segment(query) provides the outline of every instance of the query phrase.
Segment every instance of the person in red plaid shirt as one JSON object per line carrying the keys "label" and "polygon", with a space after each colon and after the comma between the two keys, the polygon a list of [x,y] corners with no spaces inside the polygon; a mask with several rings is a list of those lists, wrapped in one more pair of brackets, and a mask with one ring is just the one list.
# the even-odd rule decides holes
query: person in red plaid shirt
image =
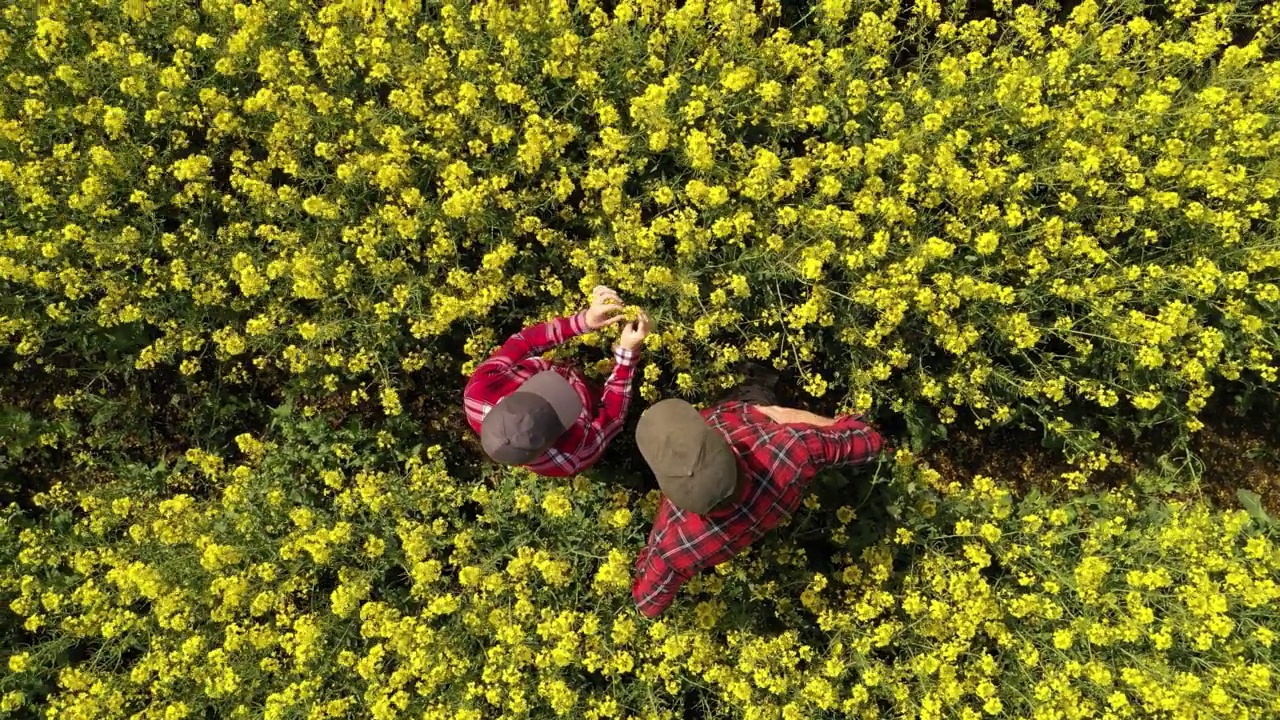
{"label": "person in red plaid shirt", "polygon": [[578,368],[545,360],[540,355],[576,336],[622,321],[624,307],[613,290],[600,286],[594,289],[592,306],[580,313],[525,328],[476,368],[464,391],[464,406],[469,424],[480,436],[486,454],[498,463],[524,466],[541,476],[570,477],[592,466],[622,428],[631,397],[632,375],[644,340],[650,329],[649,317],[642,312],[637,320],[624,327],[614,353],[615,365],[601,393],[596,391]]}
{"label": "person in red plaid shirt", "polygon": [[648,542],[637,557],[632,595],[640,613],[656,618],[671,605],[680,587],[702,570],[722,563],[775,527],[796,510],[811,479],[823,468],[864,464],[879,456],[883,438],[858,417],[825,418],[805,411],[763,403],[774,399],[769,391],[750,386],[740,396],[700,411],[682,400],[668,399],[651,406],[640,418],[635,437],[642,455],[656,476],[663,495]]}

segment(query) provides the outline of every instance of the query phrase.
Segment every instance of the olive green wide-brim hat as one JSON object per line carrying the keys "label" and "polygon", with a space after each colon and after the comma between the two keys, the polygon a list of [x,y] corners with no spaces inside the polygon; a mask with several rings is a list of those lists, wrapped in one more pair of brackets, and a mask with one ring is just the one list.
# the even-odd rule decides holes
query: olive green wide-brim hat
{"label": "olive green wide-brim hat", "polygon": [[704,515],[732,495],[737,485],[737,462],[734,452],[723,436],[709,425],[692,405],[679,399],[668,399],[655,404],[643,413],[637,426],[636,439],[639,450],[655,476],[663,493],[673,505],[685,511]]}

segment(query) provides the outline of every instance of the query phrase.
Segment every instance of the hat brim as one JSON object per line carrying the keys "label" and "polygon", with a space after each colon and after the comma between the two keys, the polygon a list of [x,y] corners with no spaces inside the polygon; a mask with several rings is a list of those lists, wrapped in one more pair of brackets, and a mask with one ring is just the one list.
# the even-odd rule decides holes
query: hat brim
{"label": "hat brim", "polygon": [[572,427],[584,411],[584,406],[580,397],[568,380],[553,370],[538,372],[520,385],[517,392],[534,394],[545,400],[553,409],[565,429]]}
{"label": "hat brim", "polygon": [[496,461],[505,464],[527,464],[543,454],[567,429],[551,404],[539,394],[518,391],[508,395],[489,411],[482,423],[481,430],[481,440],[487,454]]}

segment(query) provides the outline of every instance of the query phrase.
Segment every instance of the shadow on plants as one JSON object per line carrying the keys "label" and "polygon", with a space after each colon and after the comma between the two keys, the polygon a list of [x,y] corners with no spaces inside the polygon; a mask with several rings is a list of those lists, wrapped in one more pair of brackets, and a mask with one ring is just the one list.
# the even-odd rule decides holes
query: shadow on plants
{"label": "shadow on plants", "polygon": [[397,562],[386,566],[371,587],[370,599],[375,601],[394,602],[403,602],[410,596],[413,585],[412,579],[405,566]]}
{"label": "shadow on plants", "polygon": [[[813,572],[828,574],[838,569],[834,558],[842,553],[857,558],[866,548],[875,546],[897,526],[891,508],[898,496],[891,483],[881,481],[868,472],[852,469],[831,471],[819,475],[810,486],[810,493],[817,497],[820,509],[811,512],[801,519],[801,523],[795,534],[795,542],[805,550],[809,568]],[[832,536],[840,524],[838,514],[843,507],[851,508],[856,515],[845,527],[846,540],[837,543]]]}
{"label": "shadow on plants", "polygon": [[6,507],[16,503],[21,512],[34,518],[40,511],[33,500],[37,494],[47,491],[52,484],[51,476],[34,474],[24,467],[2,467],[0,471],[0,507]]}
{"label": "shadow on plants", "polygon": [[683,709],[682,718],[686,720],[705,720],[712,718],[724,717],[720,709],[721,705],[708,690],[700,686],[696,686],[684,691],[681,700],[681,705]]}

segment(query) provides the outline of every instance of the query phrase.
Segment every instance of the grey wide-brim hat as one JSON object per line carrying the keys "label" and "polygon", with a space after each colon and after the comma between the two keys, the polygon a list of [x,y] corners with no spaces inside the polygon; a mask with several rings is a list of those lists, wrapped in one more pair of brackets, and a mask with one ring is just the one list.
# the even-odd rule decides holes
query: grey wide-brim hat
{"label": "grey wide-brim hat", "polygon": [[655,404],[642,414],[636,432],[636,439],[639,450],[656,477],[662,492],[677,508],[697,514],[705,514],[732,495],[736,488],[738,471],[736,456],[725,438],[716,430],[708,425],[696,409],[688,403],[677,399],[668,399]]}
{"label": "grey wide-brim hat", "polygon": [[581,398],[565,378],[555,371],[547,370],[536,374],[521,384],[518,389],[498,402],[485,417],[481,426],[481,439],[484,450],[496,462],[512,465],[527,464],[545,453],[577,420],[584,408]]}

